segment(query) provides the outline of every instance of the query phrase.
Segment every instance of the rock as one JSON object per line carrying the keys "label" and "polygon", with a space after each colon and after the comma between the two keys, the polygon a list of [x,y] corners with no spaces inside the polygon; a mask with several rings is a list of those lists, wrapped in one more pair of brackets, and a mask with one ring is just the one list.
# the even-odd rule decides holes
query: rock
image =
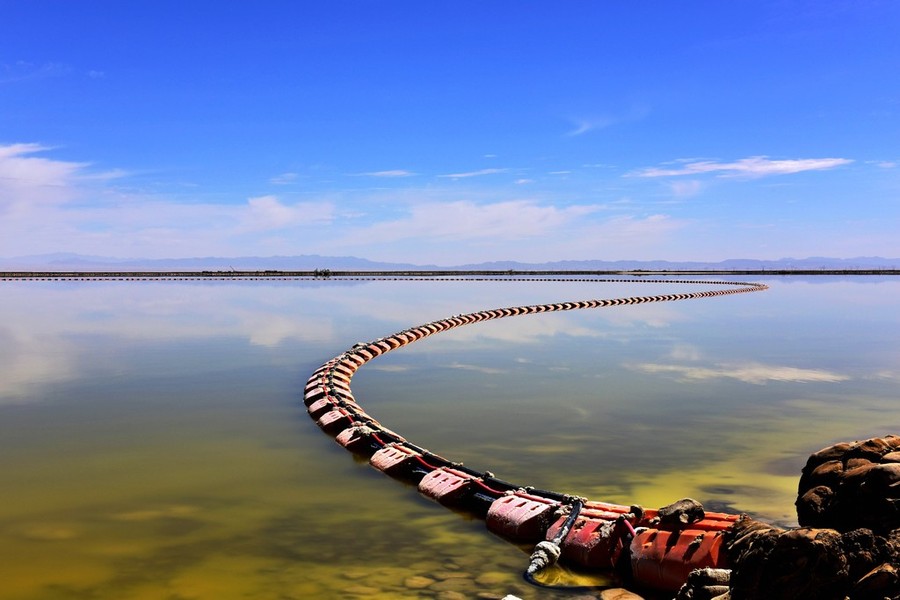
{"label": "rock", "polygon": [[427,589],[437,592],[451,591],[458,592],[470,591],[474,586],[472,581],[467,578],[455,577],[435,582]]}
{"label": "rock", "polygon": [[441,571],[435,571],[431,574],[435,579],[442,580],[452,579],[457,578],[467,578],[470,576],[468,574],[460,571],[448,571],[445,570]]}
{"label": "rock", "polygon": [[896,597],[900,592],[900,578],[895,567],[889,564],[884,564],[877,567],[861,578],[856,584],[851,591],[850,597],[854,600],[880,600],[891,597]]}
{"label": "rock", "polygon": [[850,443],[841,443],[819,451],[810,456],[802,473],[796,503],[799,524],[806,527],[831,528],[844,532],[862,528],[870,529],[880,536],[900,527],[900,436],[887,436]]}
{"label": "rock", "polygon": [[689,498],[684,498],[659,509],[658,514],[661,523],[676,526],[682,526],[702,520],[705,516],[705,512],[701,504],[696,500]]}
{"label": "rock", "polygon": [[426,588],[435,583],[435,580],[424,576],[409,576],[404,581],[404,586],[409,589],[422,589]]}
{"label": "rock", "polygon": [[840,534],[834,530],[801,528],[784,531],[772,530],[766,534],[759,532],[756,541],[765,543],[749,543],[741,551],[732,565],[733,569],[731,578],[732,598],[738,600],[765,598],[772,600],[844,600],[848,587],[848,565],[843,553]]}
{"label": "rock", "polygon": [[834,493],[831,486],[820,485],[808,490],[797,500],[796,505],[799,523],[812,527],[823,527],[832,521],[831,508],[834,498]]}
{"label": "rock", "polygon": [[816,485],[835,486],[839,481],[844,469],[844,465],[842,461],[838,460],[831,460],[823,463],[816,467],[811,473],[809,477],[810,480],[809,485]]}
{"label": "rock", "polygon": [[345,594],[364,597],[370,597],[380,592],[380,590],[374,587],[362,585],[356,585],[348,587],[343,590]]}
{"label": "rock", "polygon": [[486,572],[481,574],[475,579],[475,583],[482,586],[494,586],[510,581],[510,575],[507,573],[494,571],[490,572]]}
{"label": "rock", "polygon": [[900,553],[894,542],[867,529],[858,529],[842,533],[833,529],[803,528],[784,530],[743,517],[725,536],[725,547],[732,569],[730,583],[732,600],[754,600],[761,597],[770,600],[844,600],[848,595],[851,600],[880,600],[900,597],[894,565]]}
{"label": "rock", "polygon": [[882,463],[900,463],[900,451],[894,451],[886,454],[882,457]]}

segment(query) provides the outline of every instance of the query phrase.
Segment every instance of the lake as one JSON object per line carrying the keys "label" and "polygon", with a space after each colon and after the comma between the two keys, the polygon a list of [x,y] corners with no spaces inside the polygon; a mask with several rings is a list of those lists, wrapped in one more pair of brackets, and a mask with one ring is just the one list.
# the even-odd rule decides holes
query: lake
{"label": "lake", "polygon": [[[355,458],[317,428],[302,405],[303,384],[318,366],[352,346],[450,315],[510,306],[715,289],[708,285],[626,281],[390,280],[295,280],[243,281],[0,281],[0,498],[0,599],[438,598],[477,597],[565,598],[571,595],[528,586],[520,579],[530,551],[488,533],[482,521],[446,509]],[[509,481],[619,503],[658,507],[688,495],[717,510],[741,511],[780,525],[795,525],[794,502],[800,470],[808,454],[832,443],[900,432],[900,412],[895,408],[900,377],[900,280],[885,276],[756,277],[769,291],[702,299],[519,316],[460,327],[406,346],[363,365],[352,381],[355,398],[369,414],[418,445]],[[603,578],[560,568],[560,583],[604,582]]]}

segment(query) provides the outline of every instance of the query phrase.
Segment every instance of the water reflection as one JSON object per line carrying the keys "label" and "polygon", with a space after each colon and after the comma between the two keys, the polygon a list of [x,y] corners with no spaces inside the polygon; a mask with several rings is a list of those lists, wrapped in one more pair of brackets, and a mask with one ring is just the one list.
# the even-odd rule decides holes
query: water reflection
{"label": "water reflection", "polygon": [[[7,317],[0,326],[0,490],[0,578],[3,598],[291,598],[420,597],[454,590],[551,599],[562,595],[526,587],[519,580],[525,551],[485,532],[483,524],[438,507],[351,457],[315,428],[298,401],[301,386],[314,367],[353,344],[453,314],[488,308],[579,299],[670,293],[664,284],[319,281],[276,283],[3,282],[0,306]],[[459,328],[379,358],[358,372],[353,389],[369,413],[417,443],[512,481],[608,500],[657,506],[689,494],[710,505],[745,510],[770,520],[791,523],[798,471],[808,453],[834,442],[900,431],[895,402],[900,363],[900,317],[895,309],[899,281],[875,278],[771,279],[769,292],[706,300],[525,316]]]}

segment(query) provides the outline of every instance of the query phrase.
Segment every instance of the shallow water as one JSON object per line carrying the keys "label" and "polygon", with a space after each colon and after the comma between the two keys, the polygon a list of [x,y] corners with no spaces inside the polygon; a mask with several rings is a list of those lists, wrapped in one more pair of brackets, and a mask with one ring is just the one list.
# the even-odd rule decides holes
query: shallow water
{"label": "shallow water", "polygon": [[[316,428],[299,401],[305,380],[318,365],[354,344],[458,313],[515,305],[692,291],[708,287],[649,283],[465,281],[37,282],[0,282],[0,493],[0,599],[362,598],[414,598],[516,594],[523,598],[563,598],[567,595],[526,586],[519,577],[528,552],[488,533],[481,522],[440,507],[355,459]],[[898,279],[872,277],[822,278],[769,278],[767,292],[698,300],[522,316],[467,326],[419,341],[366,364],[353,379],[354,396],[372,416],[419,445],[510,481],[616,502],[659,506],[688,495],[713,508],[741,511],[790,526],[799,471],[809,453],[834,442],[900,432],[900,414],[895,405],[900,374]],[[584,581],[582,574],[560,572],[563,581]]]}

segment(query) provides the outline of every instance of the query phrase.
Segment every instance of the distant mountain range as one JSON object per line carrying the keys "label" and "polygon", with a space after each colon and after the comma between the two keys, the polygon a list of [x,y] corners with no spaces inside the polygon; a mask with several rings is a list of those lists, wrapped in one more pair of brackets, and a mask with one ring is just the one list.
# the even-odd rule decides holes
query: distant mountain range
{"label": "distant mountain range", "polygon": [[204,257],[169,259],[126,259],[65,253],[0,258],[0,271],[119,271],[128,270],[231,271],[271,270],[288,271],[312,271],[316,269],[328,269],[332,271],[459,270],[527,271],[532,270],[563,271],[625,271],[644,270],[653,271],[680,270],[701,271],[828,270],[884,270],[900,268],[900,258],[865,257],[847,258],[812,257],[804,258],[784,258],[776,260],[732,259],[714,262],[651,260],[647,261],[629,260],[611,261],[597,260],[559,261],[540,263],[527,263],[511,261],[500,261],[448,266],[440,266],[425,264],[378,262],[356,257],[342,257],[311,255],[256,257]]}

